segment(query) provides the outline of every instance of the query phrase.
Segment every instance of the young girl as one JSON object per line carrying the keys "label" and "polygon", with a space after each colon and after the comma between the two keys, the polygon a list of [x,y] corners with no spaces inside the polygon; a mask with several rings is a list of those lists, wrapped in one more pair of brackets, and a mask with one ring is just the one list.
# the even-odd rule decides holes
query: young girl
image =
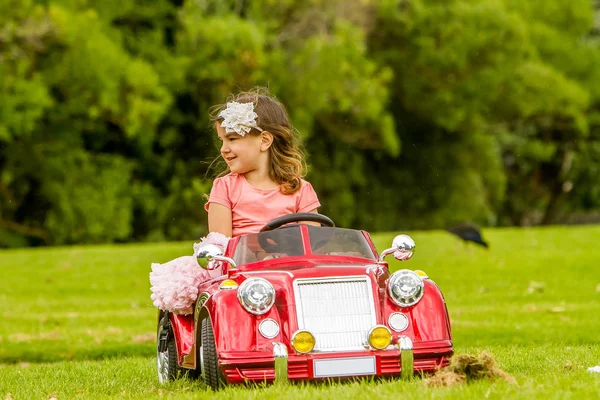
{"label": "young girl", "polygon": [[[215,181],[205,208],[208,212],[209,235],[194,245],[195,252],[206,243],[217,244],[224,250],[229,237],[259,232],[261,228],[274,218],[288,214],[303,212],[316,212],[320,204],[316,194],[311,185],[302,178],[305,168],[305,162],[299,139],[290,123],[285,108],[263,88],[250,92],[241,93],[233,97],[225,105],[215,106],[212,115],[218,137],[222,143],[220,153],[227,166]],[[150,278],[153,304],[161,309],[179,314],[192,314],[200,283],[210,278],[209,272],[199,267],[194,256],[183,256],[163,264],[153,263]],[[267,253],[256,251],[257,260],[263,259]]]}
{"label": "young girl", "polygon": [[270,220],[283,215],[302,212],[316,212],[320,204],[316,194],[310,183],[304,180],[305,161],[299,139],[289,120],[285,107],[264,89],[258,89],[251,92],[243,92],[233,96],[226,104],[213,107],[212,115],[218,137],[221,142],[220,154],[227,167],[215,181],[205,208],[208,212],[208,227],[210,232],[217,232],[229,237],[258,232]]}

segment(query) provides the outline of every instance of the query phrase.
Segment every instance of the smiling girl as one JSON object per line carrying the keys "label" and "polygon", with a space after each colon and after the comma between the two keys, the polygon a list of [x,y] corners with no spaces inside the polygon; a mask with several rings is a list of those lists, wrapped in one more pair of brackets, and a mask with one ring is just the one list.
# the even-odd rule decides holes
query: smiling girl
{"label": "smiling girl", "polygon": [[320,204],[316,194],[310,183],[303,179],[306,167],[301,145],[296,132],[292,126],[284,106],[263,88],[259,88],[250,92],[243,92],[233,96],[226,104],[215,106],[212,110],[213,120],[218,137],[221,142],[220,155],[228,167],[214,181],[210,195],[205,207],[208,212],[209,231],[221,233],[229,237],[258,232],[267,223],[277,217],[288,214],[304,212],[316,212]]}
{"label": "smiling girl", "polygon": [[[218,245],[224,252],[230,237],[259,232],[268,222],[283,215],[304,212],[317,212],[320,203],[310,183],[302,179],[306,168],[301,145],[296,132],[290,123],[285,107],[263,89],[245,92],[232,97],[226,104],[214,107],[212,114],[215,130],[221,143],[220,154],[226,165],[219,177],[215,179],[205,208],[208,212],[209,235],[194,245],[194,254],[206,244]],[[178,314],[191,314],[198,294],[198,285],[211,277],[209,272],[199,267],[195,256],[183,256],[163,264],[153,263],[150,278],[153,304],[160,309]],[[254,251],[257,261],[273,257],[257,247]]]}

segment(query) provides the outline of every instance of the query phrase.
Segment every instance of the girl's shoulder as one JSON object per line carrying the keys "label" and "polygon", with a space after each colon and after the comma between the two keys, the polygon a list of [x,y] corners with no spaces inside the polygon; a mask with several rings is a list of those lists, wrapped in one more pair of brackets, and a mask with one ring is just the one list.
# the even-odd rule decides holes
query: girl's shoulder
{"label": "girl's shoulder", "polygon": [[[238,174],[230,173],[229,174],[214,179],[213,182],[209,198],[209,202],[217,202],[226,206],[229,208],[233,208],[238,202],[241,196],[243,183]],[[241,177],[242,181],[243,177]]]}
{"label": "girl's shoulder", "polygon": [[301,185],[300,189],[303,190],[313,190],[312,184],[308,181],[302,178],[299,180],[301,181]]}
{"label": "girl's shoulder", "polygon": [[227,175],[220,177],[214,179],[212,185],[211,193],[215,194],[215,196],[225,197],[230,198],[235,197],[240,193],[244,178],[239,175],[240,174],[232,173],[227,174]]}
{"label": "girl's shoulder", "polygon": [[242,181],[243,177],[240,175],[236,173],[230,173],[226,175],[221,177],[215,178],[213,181],[213,185],[218,184],[224,184],[228,186],[232,186],[238,184]]}

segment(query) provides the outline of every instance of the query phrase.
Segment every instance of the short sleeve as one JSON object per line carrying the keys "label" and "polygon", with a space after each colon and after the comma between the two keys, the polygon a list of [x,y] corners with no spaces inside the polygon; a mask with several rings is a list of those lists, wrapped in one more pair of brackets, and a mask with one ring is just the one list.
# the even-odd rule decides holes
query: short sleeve
{"label": "short sleeve", "polygon": [[299,192],[299,196],[297,204],[297,212],[309,212],[321,206],[316,193],[310,183],[306,181],[302,181],[302,186]]}
{"label": "short sleeve", "polygon": [[223,177],[221,178],[217,178],[214,180],[212,188],[209,197],[209,199],[205,205],[205,210],[208,211],[209,205],[211,203],[215,203],[220,204],[232,210],[232,202],[230,198],[230,189],[228,180],[224,179],[227,177]]}

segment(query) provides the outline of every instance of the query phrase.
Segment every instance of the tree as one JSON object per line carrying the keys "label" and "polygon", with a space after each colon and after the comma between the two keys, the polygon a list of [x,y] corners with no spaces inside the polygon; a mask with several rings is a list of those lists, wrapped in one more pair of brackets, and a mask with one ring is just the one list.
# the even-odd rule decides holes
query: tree
{"label": "tree", "polygon": [[154,131],[170,102],[170,95],[160,84],[154,71],[143,61],[132,59],[111,36],[109,31],[93,10],[71,10],[53,5],[45,7],[28,1],[10,5],[10,12],[2,12],[2,24],[6,27],[2,55],[5,61],[2,65],[3,81],[3,114],[0,120],[2,148],[0,159],[3,171],[0,184],[3,195],[0,207],[6,241],[23,243],[23,236],[35,238],[44,243],[70,243],[126,240],[131,234],[131,184],[133,163],[127,161],[123,153],[140,151],[152,145]]}
{"label": "tree", "polygon": [[331,216],[339,225],[377,231],[442,227],[463,219],[488,224],[534,224],[565,220],[568,215],[593,212],[600,207],[600,67],[597,2],[585,0],[563,1],[471,0],[264,1],[214,0],[106,0],[8,0],[0,4],[0,246],[14,246],[144,240],[191,240],[207,233],[204,197],[217,170],[211,162],[219,155],[207,109],[226,100],[228,93],[265,85],[285,104],[308,149],[311,179],[323,204],[320,211]]}

